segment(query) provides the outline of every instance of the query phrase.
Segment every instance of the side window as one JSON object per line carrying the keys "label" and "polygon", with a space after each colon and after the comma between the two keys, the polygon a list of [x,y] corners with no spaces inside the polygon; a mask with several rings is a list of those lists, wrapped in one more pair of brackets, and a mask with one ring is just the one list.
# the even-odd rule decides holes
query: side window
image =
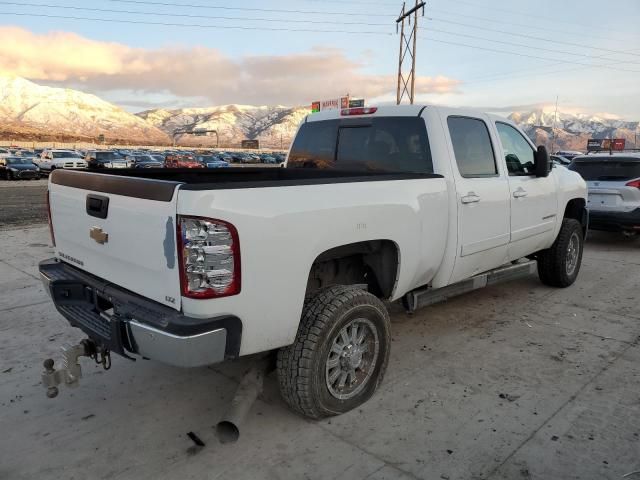
{"label": "side window", "polygon": [[535,152],[529,143],[518,130],[505,123],[497,122],[496,125],[504,152],[508,171],[510,176],[527,175],[534,175],[534,159]]}
{"label": "side window", "polygon": [[498,174],[494,153],[488,129],[484,121],[475,118],[463,117],[456,117],[452,116],[447,119],[448,126],[459,172],[464,177],[486,177],[497,176]]}

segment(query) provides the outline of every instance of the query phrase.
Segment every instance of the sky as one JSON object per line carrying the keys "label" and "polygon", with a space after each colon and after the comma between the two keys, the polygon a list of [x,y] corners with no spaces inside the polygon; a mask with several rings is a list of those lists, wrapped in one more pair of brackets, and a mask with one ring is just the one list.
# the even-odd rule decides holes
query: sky
{"label": "sky", "polygon": [[[396,19],[403,3],[390,0],[53,0],[0,1],[0,72],[18,75],[43,85],[70,87],[95,94],[132,112],[155,108],[202,107],[232,103],[268,105],[302,105],[348,93],[353,97],[363,97],[370,103],[394,102],[400,38],[396,32]],[[558,104],[561,111],[604,115],[640,121],[640,0],[611,0],[605,3],[599,0],[429,0],[419,21],[416,66],[416,102],[477,107],[495,111]]]}

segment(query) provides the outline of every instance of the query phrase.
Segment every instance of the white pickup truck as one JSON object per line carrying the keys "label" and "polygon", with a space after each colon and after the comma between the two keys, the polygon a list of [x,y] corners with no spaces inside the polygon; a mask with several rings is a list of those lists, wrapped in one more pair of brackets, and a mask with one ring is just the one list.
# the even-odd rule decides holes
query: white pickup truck
{"label": "white pickup truck", "polygon": [[74,151],[68,150],[60,150],[52,149],[52,150],[44,150],[39,158],[34,159],[34,163],[44,172],[51,172],[57,169],[83,169],[87,167],[87,163],[82,158],[80,154]]}
{"label": "white pickup truck", "polygon": [[585,183],[577,173],[552,165],[544,146],[537,149],[511,121],[477,111],[415,105],[361,108],[315,113],[303,120],[283,168],[247,168],[211,170],[131,169],[96,173],[56,169],[50,177],[48,195],[55,258],[40,263],[41,276],[60,313],[89,336],[80,352],[107,364],[109,351],[128,357],[143,357],[178,366],[195,367],[262,352],[277,352],[277,371],[282,395],[294,410],[314,419],[346,412],[370,398],[381,381],[389,358],[390,326],[386,303],[401,300],[409,311],[456,294],[536,271],[544,285],[567,288],[578,276],[588,220]]}

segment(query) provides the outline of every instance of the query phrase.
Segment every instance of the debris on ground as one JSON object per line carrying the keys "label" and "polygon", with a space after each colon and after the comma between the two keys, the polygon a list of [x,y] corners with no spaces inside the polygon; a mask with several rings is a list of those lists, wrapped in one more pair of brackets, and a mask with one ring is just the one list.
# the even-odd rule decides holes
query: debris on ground
{"label": "debris on ground", "polygon": [[499,396],[499,398],[504,399],[510,402],[513,402],[519,399],[520,397],[520,395],[514,395],[506,393],[501,393],[497,396]]}

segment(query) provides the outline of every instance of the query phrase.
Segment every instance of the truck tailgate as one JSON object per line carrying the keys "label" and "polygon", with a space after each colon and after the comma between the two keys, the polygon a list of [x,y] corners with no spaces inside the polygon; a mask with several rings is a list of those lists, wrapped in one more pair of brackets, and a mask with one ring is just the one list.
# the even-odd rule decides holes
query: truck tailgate
{"label": "truck tailgate", "polygon": [[178,182],[105,175],[95,173],[57,170],[50,175],[49,198],[57,258],[85,271],[145,297],[176,309],[180,309],[180,282],[176,248],[176,210]]}

